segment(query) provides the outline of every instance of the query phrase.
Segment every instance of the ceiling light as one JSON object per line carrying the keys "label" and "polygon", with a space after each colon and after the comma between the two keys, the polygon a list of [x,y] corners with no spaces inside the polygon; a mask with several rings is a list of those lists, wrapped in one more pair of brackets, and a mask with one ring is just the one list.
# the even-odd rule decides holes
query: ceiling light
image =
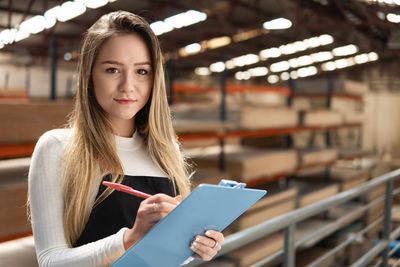
{"label": "ceiling light", "polygon": [[225,46],[230,44],[231,42],[231,38],[227,36],[222,36],[224,37],[218,37],[211,39],[207,41],[207,48],[212,49],[213,49]]}
{"label": "ceiling light", "polygon": [[192,43],[192,44],[185,46],[185,51],[189,54],[191,54],[199,52],[201,49],[201,45],[198,43]]}
{"label": "ceiling light", "polygon": [[333,54],[331,52],[327,51],[324,51],[320,52],[314,53],[310,55],[313,61],[316,62],[320,62],[329,60],[333,58]]}
{"label": "ceiling light", "polygon": [[297,51],[303,51],[307,49],[307,47],[306,43],[305,43],[301,41],[297,41],[293,43]]}
{"label": "ceiling light", "polygon": [[312,57],[307,55],[303,56],[302,56],[298,58],[297,58],[299,66],[304,66],[309,65],[314,63]]}
{"label": "ceiling light", "polygon": [[247,80],[251,78],[251,74],[247,71],[240,71],[235,73],[235,78],[238,80]]}
{"label": "ceiling light", "polygon": [[22,31],[17,31],[15,37],[15,41],[17,42],[27,38],[31,35],[30,34],[26,32]]}
{"label": "ceiling light", "polygon": [[298,62],[297,58],[291,58],[293,59],[289,59],[288,61],[291,68],[297,68],[299,66],[299,62]]}
{"label": "ceiling light", "polygon": [[282,61],[275,63],[271,64],[270,69],[273,72],[279,72],[287,70],[290,68],[290,65],[288,61]]}
{"label": "ceiling light", "polygon": [[57,17],[57,20],[64,22],[72,19],[82,14],[86,11],[86,6],[81,3],[77,2],[67,1],[69,2],[64,2],[61,6],[60,12],[59,13]]}
{"label": "ceiling light", "polygon": [[232,59],[235,65],[236,66],[240,67],[242,66],[254,64],[258,62],[259,62],[259,58],[257,55],[253,54],[248,54],[246,55],[237,57]]}
{"label": "ceiling light", "polygon": [[301,68],[297,70],[297,73],[299,77],[306,77],[314,75],[318,73],[318,71],[316,67],[314,66],[308,66],[310,67]]}
{"label": "ceiling light", "polygon": [[167,18],[163,21],[171,27],[176,28],[181,28],[206,20],[208,14],[194,10],[188,10],[190,11],[183,12]]}
{"label": "ceiling light", "polygon": [[66,52],[64,55],[64,60],[66,61],[70,61],[72,58],[72,54],[70,52]]}
{"label": "ceiling light", "polygon": [[4,45],[1,41],[0,43],[0,48],[1,50],[4,46]]}
{"label": "ceiling light", "polygon": [[335,64],[336,68],[341,69],[347,67],[348,67],[348,63],[347,59],[337,59],[339,60],[335,60]]}
{"label": "ceiling light", "polygon": [[360,64],[367,63],[369,60],[368,54],[364,53],[365,54],[361,54],[354,57],[355,62],[358,64]]}
{"label": "ceiling light", "polygon": [[254,38],[266,32],[268,32],[264,29],[254,29],[252,30],[246,31],[242,31],[238,33],[233,35],[232,38],[235,41],[233,42],[238,42],[247,40],[253,38]]}
{"label": "ceiling light", "polygon": [[260,50],[259,56],[264,60],[268,59],[269,58],[275,58],[281,56],[281,50],[278,48],[274,47],[274,48],[265,49],[261,51]]}
{"label": "ceiling light", "polygon": [[351,45],[341,46],[343,47],[338,47],[332,50],[332,53],[336,56],[344,56],[354,54],[358,52],[358,47],[356,45],[350,44]]}
{"label": "ceiling light", "polygon": [[44,13],[44,16],[46,21],[45,25],[46,29],[48,29],[52,27],[56,24],[56,20],[61,10],[61,8],[60,6],[56,6],[48,10]]}
{"label": "ceiling light", "polygon": [[150,26],[153,31],[155,35],[160,35],[173,30],[173,29],[174,28],[167,24],[162,21],[157,21],[151,24],[150,25]]}
{"label": "ceiling light", "polygon": [[248,71],[251,75],[251,76],[255,77],[264,76],[268,74],[268,69],[265,67],[258,67],[250,69]]}
{"label": "ceiling light", "polygon": [[274,84],[278,82],[279,80],[279,79],[278,75],[271,75],[269,76],[268,76],[267,80],[270,84]]}
{"label": "ceiling light", "polygon": [[217,62],[210,65],[210,70],[213,72],[221,72],[225,70],[225,66],[224,62],[220,61],[221,62]]}
{"label": "ceiling light", "polygon": [[227,69],[232,69],[236,67],[234,60],[230,59],[232,60],[225,61],[227,62],[225,64]]}
{"label": "ceiling light", "polygon": [[369,52],[371,53],[368,53],[369,60],[371,61],[375,61],[379,59],[379,58],[378,54],[374,52]]}
{"label": "ceiling light", "polygon": [[33,34],[39,33],[45,29],[45,25],[46,21],[44,16],[37,15],[37,16],[32,17],[22,22],[19,26],[19,30],[25,32]]}
{"label": "ceiling light", "polygon": [[320,45],[326,45],[330,44],[334,42],[334,38],[330,35],[326,34],[324,34],[318,37]]}
{"label": "ceiling light", "polygon": [[202,76],[206,76],[211,74],[210,70],[208,69],[210,68],[204,67],[199,67],[195,68],[195,71],[194,71],[196,75]]}
{"label": "ceiling light", "polygon": [[291,71],[290,74],[291,79],[297,79],[299,77],[297,71]]}
{"label": "ceiling light", "polygon": [[283,72],[282,74],[281,72],[280,78],[285,81],[288,80],[289,80],[290,76],[288,72]]}
{"label": "ceiling light", "polygon": [[83,2],[85,6],[91,8],[91,9],[95,9],[105,5],[108,3],[108,0],[84,0]]}
{"label": "ceiling light", "polygon": [[320,46],[321,44],[319,37],[311,37],[313,38],[305,39],[304,41],[307,45],[310,48],[314,48]]}
{"label": "ceiling light", "polygon": [[282,54],[289,55],[287,54],[292,54],[297,52],[296,46],[293,44],[288,44],[284,45],[281,45],[279,48]]}
{"label": "ceiling light", "polygon": [[292,26],[292,22],[289,20],[285,18],[279,18],[272,20],[268,21],[263,24],[263,27],[268,30],[272,30],[287,29],[291,27]]}
{"label": "ceiling light", "polygon": [[16,29],[6,29],[0,32],[0,41],[4,44],[9,44],[13,42],[14,42],[17,31]]}
{"label": "ceiling light", "polygon": [[391,13],[390,13],[386,15],[386,17],[389,22],[396,23],[400,23],[400,15],[395,14]]}
{"label": "ceiling light", "polygon": [[330,62],[327,62],[321,65],[321,69],[324,71],[332,71],[336,69],[336,66],[334,62],[332,61],[328,61]]}

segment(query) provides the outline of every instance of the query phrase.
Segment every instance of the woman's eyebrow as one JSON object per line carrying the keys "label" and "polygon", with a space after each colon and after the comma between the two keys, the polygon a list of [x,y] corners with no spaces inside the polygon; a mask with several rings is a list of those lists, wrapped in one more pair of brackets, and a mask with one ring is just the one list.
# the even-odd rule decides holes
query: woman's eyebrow
{"label": "woman's eyebrow", "polygon": [[[107,64],[120,65],[124,65],[124,64],[118,61],[110,60],[106,60],[100,63],[103,64]],[[152,66],[151,62],[147,61],[143,62],[140,62],[134,63],[134,66],[148,65]]]}
{"label": "woman's eyebrow", "polygon": [[134,63],[135,66],[142,65],[150,65],[151,66],[152,65],[151,62],[147,61],[146,62],[142,62]]}

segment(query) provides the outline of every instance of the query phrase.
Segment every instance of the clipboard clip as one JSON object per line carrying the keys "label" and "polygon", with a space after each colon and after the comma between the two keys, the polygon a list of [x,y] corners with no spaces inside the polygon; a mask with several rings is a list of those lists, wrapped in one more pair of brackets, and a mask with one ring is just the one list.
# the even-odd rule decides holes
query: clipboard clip
{"label": "clipboard clip", "polygon": [[231,180],[222,179],[219,184],[219,186],[231,187],[232,188],[242,189],[246,187],[246,183],[239,183],[235,181]]}

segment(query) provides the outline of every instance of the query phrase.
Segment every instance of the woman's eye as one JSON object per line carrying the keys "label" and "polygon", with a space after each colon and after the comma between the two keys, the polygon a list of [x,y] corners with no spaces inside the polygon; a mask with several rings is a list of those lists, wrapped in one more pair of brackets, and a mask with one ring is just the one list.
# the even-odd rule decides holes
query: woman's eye
{"label": "woman's eye", "polygon": [[140,69],[136,72],[141,75],[145,75],[148,74],[148,71],[144,69]]}
{"label": "woman's eye", "polygon": [[118,73],[119,72],[117,68],[107,68],[106,71],[108,73]]}

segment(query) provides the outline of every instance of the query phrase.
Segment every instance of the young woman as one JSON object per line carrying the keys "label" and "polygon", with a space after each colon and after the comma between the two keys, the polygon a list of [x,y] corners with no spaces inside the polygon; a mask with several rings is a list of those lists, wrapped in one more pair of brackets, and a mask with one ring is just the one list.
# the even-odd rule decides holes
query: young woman
{"label": "young woman", "polygon": [[[108,266],[151,229],[154,225],[179,204],[180,199],[189,194],[190,184],[185,162],[178,148],[167,102],[161,52],[158,40],[145,20],[138,16],[127,12],[119,11],[102,16],[86,33],[81,51],[78,86],[74,110],[68,128],[49,131],[40,138],[33,153],[29,177],[29,197],[32,225],[39,266]],[[224,238],[220,232],[207,231],[207,236],[196,236],[190,246],[196,256],[209,261],[219,250]],[[103,179],[124,184],[153,195],[146,200],[101,186]]]}

